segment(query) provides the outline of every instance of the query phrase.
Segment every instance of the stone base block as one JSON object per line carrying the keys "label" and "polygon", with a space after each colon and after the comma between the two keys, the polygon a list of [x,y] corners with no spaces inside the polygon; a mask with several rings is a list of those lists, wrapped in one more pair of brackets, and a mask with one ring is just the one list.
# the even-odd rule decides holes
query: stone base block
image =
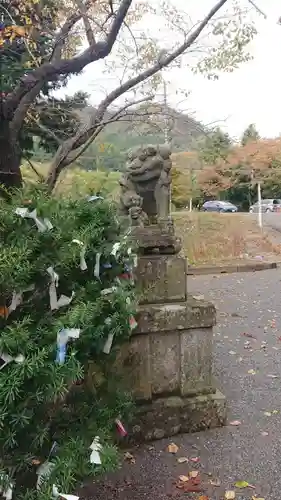
{"label": "stone base block", "polygon": [[133,422],[129,430],[130,440],[134,443],[145,442],[170,437],[179,433],[183,433],[196,432],[225,425],[226,419],[226,398],[218,389],[215,393],[211,394],[182,398],[177,396],[157,399],[147,404],[139,406]]}
{"label": "stone base block", "polygon": [[176,254],[180,251],[182,247],[180,238],[176,236],[173,222],[170,219],[160,221],[156,224],[152,224],[144,227],[134,227],[132,233],[133,236],[138,244],[138,251],[139,255],[165,254],[165,255]]}

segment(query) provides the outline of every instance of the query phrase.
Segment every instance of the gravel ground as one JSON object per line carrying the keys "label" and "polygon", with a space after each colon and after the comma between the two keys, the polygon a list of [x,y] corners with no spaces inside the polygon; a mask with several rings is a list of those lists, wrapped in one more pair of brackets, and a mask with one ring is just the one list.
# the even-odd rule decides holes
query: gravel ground
{"label": "gravel ground", "polygon": [[[172,439],[179,447],[177,455],[169,454],[166,449],[171,440],[163,440],[132,450],[136,464],[125,462],[121,470],[114,474],[103,479],[101,484],[90,483],[82,490],[80,498],[87,500],[162,500],[173,497],[217,500],[225,498],[225,490],[235,490],[236,494],[235,499],[242,500],[256,498],[268,500],[281,500],[281,388],[280,384],[281,372],[281,327],[280,288],[281,274],[279,269],[254,273],[189,278],[189,291],[195,295],[202,295],[216,304],[218,311],[218,323],[214,333],[215,375],[218,381],[218,387],[227,397],[229,407],[228,422],[237,420],[242,423],[237,426],[228,425],[222,428],[195,434],[179,435]],[[177,489],[174,483],[180,474],[187,475],[190,470],[200,470],[200,477],[205,490],[200,493],[187,493]],[[176,461],[178,457],[199,457],[200,461],[181,464]],[[239,489],[234,487],[235,481],[246,481],[256,488]],[[210,484],[211,480],[219,480],[221,484],[217,487]]]}

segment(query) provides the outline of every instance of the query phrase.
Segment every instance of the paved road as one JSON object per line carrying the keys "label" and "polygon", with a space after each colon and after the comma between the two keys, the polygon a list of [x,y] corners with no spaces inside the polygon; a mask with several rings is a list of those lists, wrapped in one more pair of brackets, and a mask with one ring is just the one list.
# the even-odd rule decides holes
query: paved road
{"label": "paved road", "polygon": [[[165,451],[170,440],[163,440],[133,451],[137,462],[133,465],[126,463],[118,473],[103,479],[101,484],[88,484],[80,498],[87,500],[163,500],[175,495],[174,479],[179,475],[198,468],[207,487],[207,491],[203,493],[211,500],[218,500],[224,497],[225,490],[232,490],[235,481],[246,480],[257,489],[236,490],[236,499],[241,500],[252,499],[253,495],[268,500],[280,500],[281,482],[281,343],[281,314],[280,301],[281,271],[273,270],[250,274],[224,275],[219,277],[205,276],[189,279],[189,289],[195,294],[201,294],[214,301],[218,309],[218,324],[214,332],[215,350],[215,374],[218,380],[218,386],[227,397],[229,406],[229,421],[238,420],[242,422],[238,427],[231,426],[191,435],[176,436],[173,440],[181,448],[177,456],[200,457],[200,463],[178,464],[177,458]],[[188,494],[177,491],[181,498],[199,498],[199,494]],[[221,487],[210,486],[210,478],[220,479]],[[256,338],[245,337],[245,333]]]}
{"label": "paved road", "polygon": [[266,228],[266,226],[267,226],[271,227],[276,230],[281,232],[281,213],[271,213],[267,214],[263,214],[263,222]]}

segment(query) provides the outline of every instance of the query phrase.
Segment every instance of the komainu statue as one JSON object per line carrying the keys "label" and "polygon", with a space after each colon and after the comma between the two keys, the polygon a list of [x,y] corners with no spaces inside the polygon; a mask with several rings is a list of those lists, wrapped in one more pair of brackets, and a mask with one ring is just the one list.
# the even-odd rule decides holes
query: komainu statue
{"label": "komainu statue", "polygon": [[168,219],[170,210],[170,198],[171,172],[172,162],[170,158],[171,151],[168,145],[152,146],[150,145],[128,153],[127,160],[126,171],[120,181],[121,188],[120,207],[122,214],[130,216],[132,226],[142,226]]}

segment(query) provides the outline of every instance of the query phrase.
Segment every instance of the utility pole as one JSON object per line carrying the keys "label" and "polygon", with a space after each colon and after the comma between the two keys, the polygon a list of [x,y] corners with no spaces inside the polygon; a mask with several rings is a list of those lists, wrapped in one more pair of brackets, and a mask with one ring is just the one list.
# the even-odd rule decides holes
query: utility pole
{"label": "utility pole", "polygon": [[263,222],[262,219],[262,211],[261,194],[261,184],[259,180],[257,184],[258,202],[258,224],[261,229],[262,229]]}
{"label": "utility pole", "polygon": [[[163,82],[164,95],[163,99],[164,117],[164,141],[166,145],[170,145],[169,128],[168,110],[167,91],[167,84],[165,80],[165,78]],[[172,187],[170,184],[169,203],[169,216],[171,220],[172,204]]]}
{"label": "utility pole", "polygon": [[164,107],[164,138],[165,144],[169,144],[169,133],[168,114],[167,93],[167,84],[165,80],[164,81],[163,85],[164,87],[164,103],[163,101]]}

